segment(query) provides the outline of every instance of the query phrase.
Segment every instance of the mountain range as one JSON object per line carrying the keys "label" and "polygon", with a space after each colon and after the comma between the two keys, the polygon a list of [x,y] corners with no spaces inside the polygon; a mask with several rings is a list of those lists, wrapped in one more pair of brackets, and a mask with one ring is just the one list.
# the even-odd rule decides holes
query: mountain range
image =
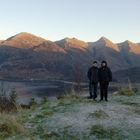
{"label": "mountain range", "polygon": [[[22,32],[9,38],[5,40],[0,40],[0,78],[5,79],[19,79],[23,80],[38,79],[54,79],[76,81],[87,81],[87,69],[91,66],[93,61],[96,60],[100,63],[102,60],[106,60],[109,66],[112,70],[114,74],[114,80],[117,81],[122,80],[122,73],[125,73],[125,69],[127,72],[130,68],[132,74],[134,69],[140,66],[140,43],[135,43],[128,40],[121,43],[114,43],[105,37],[101,37],[100,39],[95,42],[86,42],[79,40],[75,38],[65,38],[61,40],[54,42],[37,36],[26,32]],[[124,74],[124,79],[132,78]],[[139,70],[136,74],[140,74]]]}

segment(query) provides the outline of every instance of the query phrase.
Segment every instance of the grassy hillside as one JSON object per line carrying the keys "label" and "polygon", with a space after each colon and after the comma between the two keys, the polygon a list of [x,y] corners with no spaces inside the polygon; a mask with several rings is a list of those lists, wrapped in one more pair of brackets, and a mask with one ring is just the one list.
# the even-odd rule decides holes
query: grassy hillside
{"label": "grassy hillside", "polygon": [[78,96],[73,92],[63,96],[58,99],[50,100],[45,100],[41,102],[43,103],[37,104],[33,104],[30,109],[21,109],[19,106],[17,112],[5,113],[4,112],[0,114],[0,139],[13,140],[58,140],[101,140],[105,139],[110,140],[138,140],[140,137],[140,93],[138,90],[134,92],[128,89],[123,89],[109,96],[109,102],[102,101],[102,102],[90,100],[84,97]]}

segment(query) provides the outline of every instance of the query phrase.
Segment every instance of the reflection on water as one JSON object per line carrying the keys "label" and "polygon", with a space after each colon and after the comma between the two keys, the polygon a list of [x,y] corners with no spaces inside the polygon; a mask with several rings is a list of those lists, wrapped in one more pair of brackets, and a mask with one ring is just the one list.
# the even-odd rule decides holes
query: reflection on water
{"label": "reflection on water", "polygon": [[46,97],[53,98],[62,94],[67,90],[71,89],[73,87],[74,83],[62,81],[47,81],[43,82],[39,81],[21,82],[4,81],[1,81],[2,84],[3,82],[4,88],[8,93],[11,89],[15,89],[16,92],[18,96],[18,101],[21,103],[27,103],[29,102],[31,98],[35,98],[38,101],[44,97]]}
{"label": "reflection on water", "polygon": [[[35,98],[37,102],[38,101],[40,100],[44,97],[51,98],[55,98],[60,95],[64,94],[67,90],[69,90],[74,87],[74,88],[76,87],[76,83],[64,81],[58,81],[54,80],[56,81],[28,81],[21,82],[21,81],[16,82],[10,81],[0,81],[0,83],[4,83],[3,84],[4,89],[8,92],[12,89],[14,88],[15,89],[18,96],[18,101],[21,103],[27,103],[29,102],[31,98]],[[119,91],[117,90],[121,88],[119,87],[127,87],[128,85],[129,84],[125,84],[123,85],[119,83],[111,83],[109,87],[109,92],[112,93],[115,91]],[[82,94],[88,96],[89,92],[88,91],[88,83],[81,83]],[[134,84],[133,87],[138,87],[140,86],[139,82],[138,84]],[[98,93],[99,95],[99,91],[98,89]],[[1,91],[1,86],[0,89]]]}

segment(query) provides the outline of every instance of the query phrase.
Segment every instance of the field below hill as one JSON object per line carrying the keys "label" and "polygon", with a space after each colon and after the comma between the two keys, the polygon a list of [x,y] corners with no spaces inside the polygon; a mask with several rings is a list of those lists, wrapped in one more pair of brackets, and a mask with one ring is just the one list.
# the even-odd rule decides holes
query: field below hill
{"label": "field below hill", "polygon": [[0,139],[11,140],[72,140],[106,140],[138,140],[140,137],[140,92],[138,91],[133,92],[127,89],[123,89],[112,94],[109,94],[109,102],[102,101],[100,102],[98,98],[96,102],[91,99],[88,99],[85,97],[78,95],[73,91],[62,96],[57,99],[47,99],[43,101],[39,104],[34,104],[28,109],[22,109],[18,106],[18,111],[9,113],[0,113]]}

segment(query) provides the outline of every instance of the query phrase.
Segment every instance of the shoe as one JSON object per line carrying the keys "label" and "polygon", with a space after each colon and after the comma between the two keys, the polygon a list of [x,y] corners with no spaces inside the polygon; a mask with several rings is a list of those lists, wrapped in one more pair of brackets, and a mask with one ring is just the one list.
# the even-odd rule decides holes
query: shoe
{"label": "shoe", "polygon": [[96,98],[93,98],[94,101],[97,101]]}
{"label": "shoe", "polygon": [[97,98],[97,95],[92,96],[95,98]]}
{"label": "shoe", "polygon": [[105,101],[108,102],[107,98]]}
{"label": "shoe", "polygon": [[100,101],[103,101],[103,99],[100,99]]}
{"label": "shoe", "polygon": [[90,96],[86,98],[91,99],[93,98]]}

